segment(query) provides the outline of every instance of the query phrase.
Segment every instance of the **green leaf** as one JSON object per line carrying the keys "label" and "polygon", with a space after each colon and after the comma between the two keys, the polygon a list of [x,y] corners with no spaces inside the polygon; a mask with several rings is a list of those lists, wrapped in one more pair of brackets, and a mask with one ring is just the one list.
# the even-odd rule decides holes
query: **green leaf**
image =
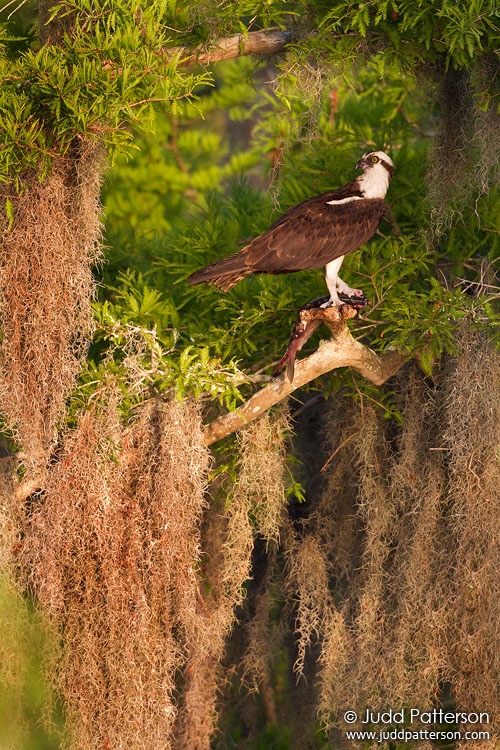
{"label": "green leaf", "polygon": [[6,198],[5,203],[5,211],[8,222],[9,229],[11,229],[14,222],[14,206],[10,198]]}

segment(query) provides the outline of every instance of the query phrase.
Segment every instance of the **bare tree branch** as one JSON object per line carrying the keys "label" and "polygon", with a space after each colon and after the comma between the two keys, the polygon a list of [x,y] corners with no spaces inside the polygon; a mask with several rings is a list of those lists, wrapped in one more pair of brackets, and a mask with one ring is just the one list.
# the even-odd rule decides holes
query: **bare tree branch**
{"label": "bare tree branch", "polygon": [[379,355],[355,339],[344,322],[342,327],[331,341],[326,342],[314,353],[296,364],[293,382],[289,381],[285,375],[280,375],[270,384],[253,395],[243,406],[216,419],[205,428],[205,444],[210,445],[236,431],[260,415],[272,406],[285,398],[295,390],[324,374],[340,367],[351,367],[372,383],[381,385],[400,369],[405,361],[404,357],[395,350]]}
{"label": "bare tree branch", "polygon": [[212,46],[203,45],[195,48],[185,47],[177,47],[165,49],[165,54],[170,57],[176,56],[180,57],[179,67],[186,67],[196,65],[208,65],[212,63],[251,54],[267,56],[281,52],[292,39],[292,32],[282,30],[278,28],[271,28],[250,32],[246,35],[238,34],[217,40]]}

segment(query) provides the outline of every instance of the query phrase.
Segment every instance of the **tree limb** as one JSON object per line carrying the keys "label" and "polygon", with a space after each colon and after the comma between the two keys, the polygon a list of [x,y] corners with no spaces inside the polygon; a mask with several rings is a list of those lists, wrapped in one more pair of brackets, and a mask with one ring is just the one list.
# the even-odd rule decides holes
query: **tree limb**
{"label": "tree limb", "polygon": [[256,393],[239,409],[217,418],[205,428],[205,444],[209,446],[244,426],[275,404],[284,399],[295,390],[324,374],[340,367],[351,367],[372,383],[381,385],[400,369],[405,361],[404,357],[395,350],[378,356],[374,351],[357,341],[351,334],[345,323],[333,339],[321,345],[316,352],[296,364],[292,383],[283,374],[274,379],[272,383]]}
{"label": "tree limb", "polygon": [[196,65],[208,65],[212,63],[251,54],[267,56],[281,52],[292,39],[292,32],[274,28],[250,32],[246,35],[236,34],[219,40],[210,46],[202,45],[193,49],[189,47],[179,47],[167,48],[163,51],[167,57],[179,56],[179,67],[186,67]]}

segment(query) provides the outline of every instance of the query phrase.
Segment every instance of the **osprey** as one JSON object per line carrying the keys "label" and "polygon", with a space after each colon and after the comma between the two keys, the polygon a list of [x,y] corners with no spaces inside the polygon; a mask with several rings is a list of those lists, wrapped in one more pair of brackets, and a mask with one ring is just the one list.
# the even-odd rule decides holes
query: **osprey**
{"label": "osprey", "polygon": [[372,151],[364,154],[356,165],[356,170],[362,170],[362,174],[342,187],[306,200],[291,208],[282,216],[263,234],[255,238],[242,250],[228,257],[215,262],[193,273],[187,280],[192,285],[210,281],[226,292],[245,277],[253,273],[266,273],[275,274],[296,272],[301,270],[324,267],[326,280],[330,298],[326,305],[340,305],[339,293],[351,297],[362,297],[362,291],[351,288],[339,278],[338,272],[345,256],[361,247],[375,232],[388,208],[384,199],[394,170],[393,161],[383,151]]}

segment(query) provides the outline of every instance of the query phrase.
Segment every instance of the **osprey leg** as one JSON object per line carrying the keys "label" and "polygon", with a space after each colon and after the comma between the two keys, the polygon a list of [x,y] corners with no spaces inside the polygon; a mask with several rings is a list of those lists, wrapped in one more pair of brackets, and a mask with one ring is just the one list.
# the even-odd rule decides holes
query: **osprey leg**
{"label": "osprey leg", "polygon": [[325,266],[325,279],[328,290],[330,294],[330,300],[322,305],[322,307],[335,306],[337,307],[341,304],[338,295],[337,289],[338,277],[338,273],[344,259],[344,255],[334,259]]}
{"label": "osprey leg", "polygon": [[325,270],[325,278],[328,289],[330,293],[330,300],[322,305],[322,307],[337,306],[343,303],[339,298],[339,293],[350,298],[363,298],[362,290],[349,287],[338,275],[341,266],[345,256],[340,256],[326,265]]}

